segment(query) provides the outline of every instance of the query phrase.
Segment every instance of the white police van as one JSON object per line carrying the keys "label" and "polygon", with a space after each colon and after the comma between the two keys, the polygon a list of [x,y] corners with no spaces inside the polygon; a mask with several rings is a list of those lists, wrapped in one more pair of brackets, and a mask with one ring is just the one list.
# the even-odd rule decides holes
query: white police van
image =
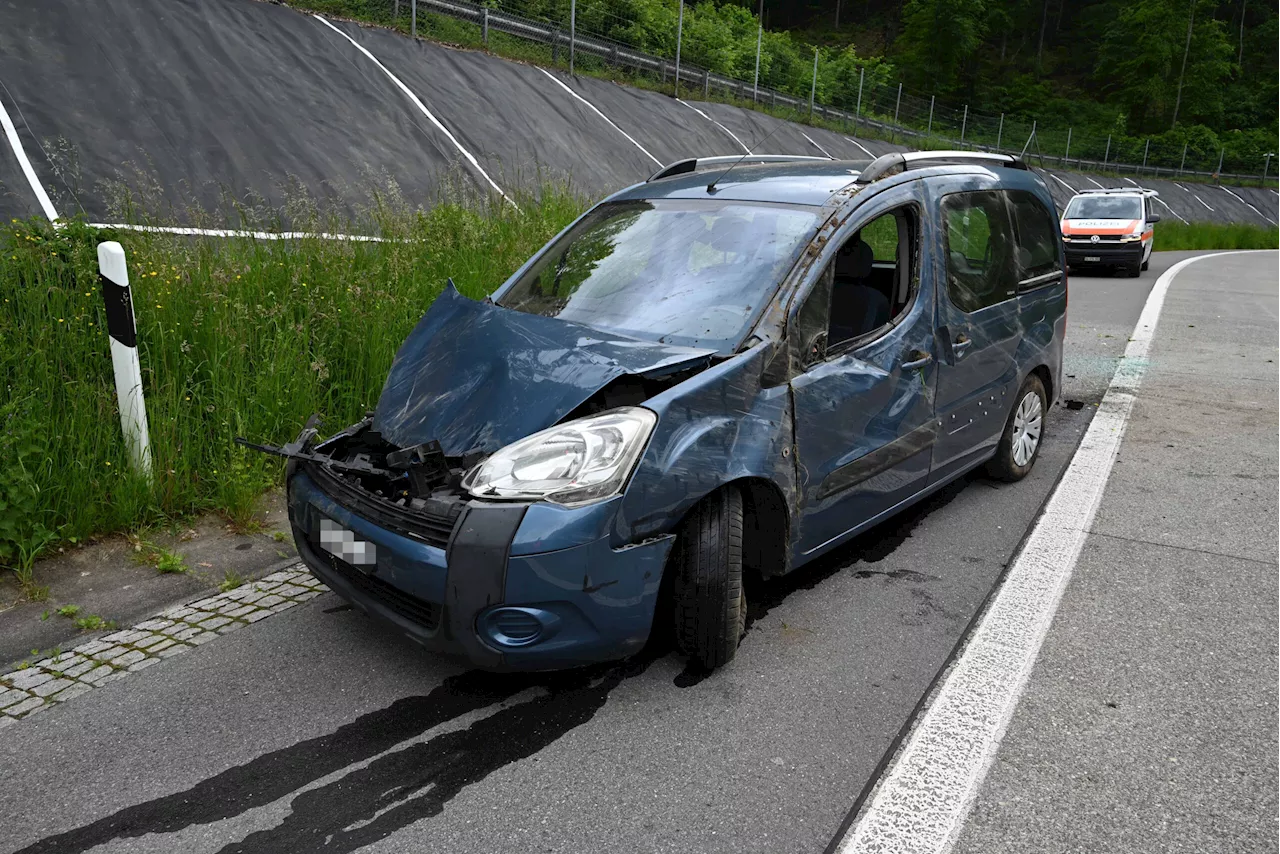
{"label": "white police van", "polygon": [[1138,277],[1149,265],[1153,244],[1154,224],[1161,219],[1152,209],[1156,191],[1142,188],[1083,190],[1069,202],[1062,216],[1061,223],[1067,265],[1072,269],[1099,267],[1125,270],[1130,277]]}

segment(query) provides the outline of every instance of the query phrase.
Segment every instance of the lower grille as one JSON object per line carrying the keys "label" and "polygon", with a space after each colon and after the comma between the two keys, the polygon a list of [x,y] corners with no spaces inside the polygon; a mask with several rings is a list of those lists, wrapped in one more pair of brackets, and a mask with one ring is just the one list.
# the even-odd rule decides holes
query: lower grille
{"label": "lower grille", "polygon": [[360,515],[402,535],[424,542],[441,549],[446,549],[455,526],[465,506],[465,500],[456,495],[445,498],[429,497],[421,508],[408,509],[370,495],[362,491],[331,471],[326,466],[307,463],[303,469],[321,488],[339,503]]}
{"label": "lower grille", "polygon": [[430,631],[434,631],[439,626],[442,610],[441,605],[420,599],[375,576],[365,574],[346,561],[331,554],[326,554],[331,566],[350,585],[394,611],[398,614]]}

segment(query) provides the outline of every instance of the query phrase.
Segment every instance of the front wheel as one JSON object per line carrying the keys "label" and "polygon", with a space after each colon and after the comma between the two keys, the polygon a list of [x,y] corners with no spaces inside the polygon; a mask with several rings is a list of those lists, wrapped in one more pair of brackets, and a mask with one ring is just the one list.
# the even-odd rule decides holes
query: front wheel
{"label": "front wheel", "polygon": [[672,557],[675,637],[677,646],[697,664],[708,670],[722,666],[733,658],[745,628],[746,602],[742,571],[743,501],[740,491],[731,487],[715,493],[702,501],[691,511],[682,528]]}
{"label": "front wheel", "polygon": [[1143,263],[1139,261],[1128,266],[1127,271],[1127,276],[1131,278],[1136,278],[1140,276],[1141,272],[1145,267]]}
{"label": "front wheel", "polygon": [[1015,399],[1015,404],[1006,424],[995,455],[988,465],[988,472],[997,479],[1009,482],[1020,480],[1030,472],[1038,456],[1047,406],[1047,395],[1042,382],[1037,375],[1032,374],[1024,382]]}

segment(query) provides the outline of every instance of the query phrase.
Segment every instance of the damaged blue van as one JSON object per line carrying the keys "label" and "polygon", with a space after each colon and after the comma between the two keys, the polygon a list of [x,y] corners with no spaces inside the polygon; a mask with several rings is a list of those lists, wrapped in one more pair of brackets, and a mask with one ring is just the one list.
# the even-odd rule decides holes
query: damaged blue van
{"label": "damaged blue van", "polygon": [[302,559],[335,593],[429,648],[461,655],[482,668],[561,669],[639,652],[656,626],[669,626],[682,652],[711,669],[734,658],[746,617],[744,577],[786,574],[978,466],[1007,481],[1024,477],[1037,460],[1047,412],[1059,389],[1067,295],[1061,232],[1044,182],[1014,157],[956,152],[925,152],[846,162],[775,156],[685,159],[598,204],[561,233],[483,302],[464,298],[450,284],[403,343],[370,418],[320,442],[313,422],[294,443],[269,450],[287,456],[288,513]]}

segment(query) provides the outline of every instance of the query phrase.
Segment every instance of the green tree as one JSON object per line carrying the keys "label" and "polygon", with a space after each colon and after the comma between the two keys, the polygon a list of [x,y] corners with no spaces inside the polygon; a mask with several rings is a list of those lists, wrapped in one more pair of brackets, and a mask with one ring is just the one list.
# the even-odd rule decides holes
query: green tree
{"label": "green tree", "polygon": [[960,87],[962,70],[981,45],[986,28],[987,0],[909,0],[903,12],[903,30],[896,43],[904,70],[913,78],[910,82],[939,93],[953,92]]}

